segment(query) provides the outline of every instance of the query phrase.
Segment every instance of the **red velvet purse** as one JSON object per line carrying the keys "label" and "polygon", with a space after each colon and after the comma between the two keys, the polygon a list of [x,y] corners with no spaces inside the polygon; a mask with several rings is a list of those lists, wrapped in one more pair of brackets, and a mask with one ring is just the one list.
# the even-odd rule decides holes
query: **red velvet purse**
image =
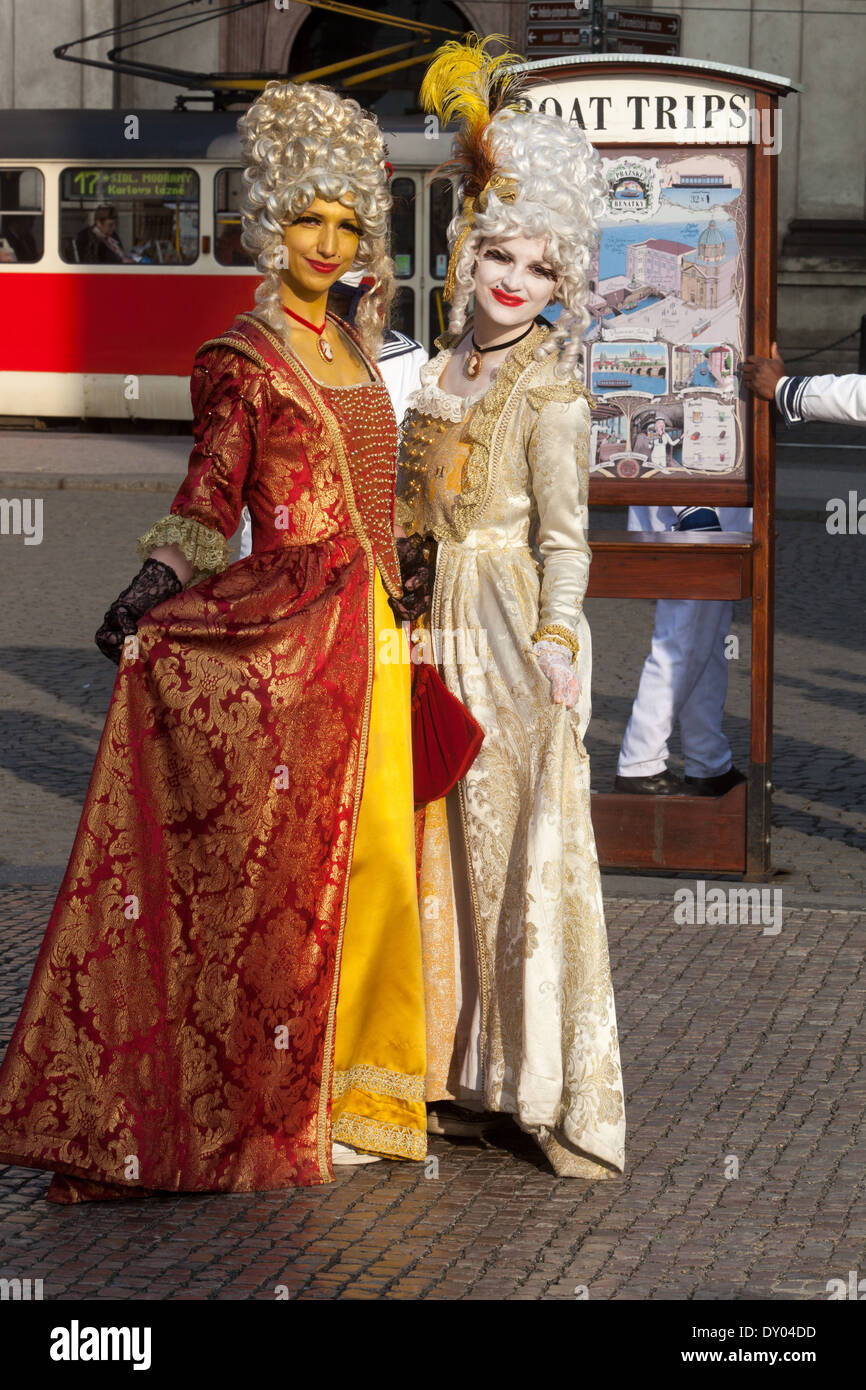
{"label": "red velvet purse", "polygon": [[446,795],[465,775],[480,750],[484,737],[484,731],[459,699],[448,690],[434,666],[423,662],[414,666],[412,676],[411,717],[415,807],[418,809]]}

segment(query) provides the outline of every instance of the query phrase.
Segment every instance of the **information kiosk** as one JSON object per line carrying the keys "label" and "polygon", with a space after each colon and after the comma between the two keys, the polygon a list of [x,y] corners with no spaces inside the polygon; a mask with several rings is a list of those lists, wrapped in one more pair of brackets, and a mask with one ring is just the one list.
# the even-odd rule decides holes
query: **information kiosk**
{"label": "information kiosk", "polygon": [[530,106],[581,124],[601,155],[607,186],[607,207],[593,275],[585,361],[586,383],[598,402],[593,412],[590,506],[689,505],[753,508],[753,532],[591,532],[590,597],[752,599],[750,764],[747,782],[718,797],[593,794],[593,819],[602,866],[739,873],[758,879],[770,873],[774,538],[774,415],[771,406],[741,390],[739,368],[751,352],[769,357],[776,319],[777,156],[781,145],[781,98],[796,87],[783,77],[690,59],[597,55],[528,63]]}

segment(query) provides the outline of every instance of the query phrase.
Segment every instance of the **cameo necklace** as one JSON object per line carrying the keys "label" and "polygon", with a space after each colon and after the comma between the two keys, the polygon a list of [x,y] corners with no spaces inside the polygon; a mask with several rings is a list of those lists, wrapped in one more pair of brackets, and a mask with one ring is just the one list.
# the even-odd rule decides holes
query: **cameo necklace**
{"label": "cameo necklace", "polygon": [[525,338],[532,330],[535,325],[534,320],[524,331],[514,338],[504,343],[493,344],[486,347],[480,347],[477,343],[473,332],[471,340],[472,350],[465,364],[465,374],[472,379],[478,376],[481,368],[483,354],[494,351],[504,351],[513,347]]}
{"label": "cameo necklace", "polygon": [[329,364],[334,361],[334,354],[331,345],[323,335],[327,326],[327,318],[320,327],[306,320],[283,304],[284,311],[289,317],[317,335],[317,346],[320,356]]}

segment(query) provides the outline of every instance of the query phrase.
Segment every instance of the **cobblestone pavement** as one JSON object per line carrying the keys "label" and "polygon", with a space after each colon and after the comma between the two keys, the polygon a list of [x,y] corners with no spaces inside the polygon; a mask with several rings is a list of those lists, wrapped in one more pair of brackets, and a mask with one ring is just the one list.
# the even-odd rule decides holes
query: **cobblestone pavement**
{"label": "cobblestone pavement", "polygon": [[[607,904],[626,1088],[628,1169],[624,1178],[596,1183],[554,1178],[530,1140],[515,1129],[489,1148],[435,1138],[426,1163],[388,1162],[338,1172],[336,1184],[317,1189],[223,1196],[167,1196],[126,1203],[62,1209],[42,1201],[50,1176],[18,1168],[0,1169],[0,1277],[43,1278],[46,1299],[274,1299],[278,1285],[304,1299],[575,1299],[585,1290],[590,1299],[827,1299],[827,1280],[866,1270],[866,1145],[862,1131],[866,914],[795,909],[785,914],[780,934],[764,935],[760,927],[678,927],[667,905],[618,899]],[[0,890],[3,935],[0,1008],[4,1045],[20,1003],[53,894],[46,887]]]}

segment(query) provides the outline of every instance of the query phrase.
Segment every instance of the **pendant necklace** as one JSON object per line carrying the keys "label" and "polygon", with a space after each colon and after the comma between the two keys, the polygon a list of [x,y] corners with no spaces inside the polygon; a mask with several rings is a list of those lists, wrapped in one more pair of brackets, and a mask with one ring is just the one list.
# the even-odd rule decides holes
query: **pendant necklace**
{"label": "pendant necklace", "polygon": [[525,338],[535,326],[534,320],[520,335],[505,343],[492,345],[482,348],[477,343],[473,332],[471,340],[472,351],[465,365],[465,374],[472,379],[478,376],[481,368],[483,355],[492,351],[503,351],[514,346]]}
{"label": "pendant necklace", "polygon": [[317,346],[320,356],[328,363],[333,363],[334,355],[331,345],[323,336],[327,323],[326,319],[320,328],[309,322],[283,304],[284,312],[291,318],[317,335]]}

